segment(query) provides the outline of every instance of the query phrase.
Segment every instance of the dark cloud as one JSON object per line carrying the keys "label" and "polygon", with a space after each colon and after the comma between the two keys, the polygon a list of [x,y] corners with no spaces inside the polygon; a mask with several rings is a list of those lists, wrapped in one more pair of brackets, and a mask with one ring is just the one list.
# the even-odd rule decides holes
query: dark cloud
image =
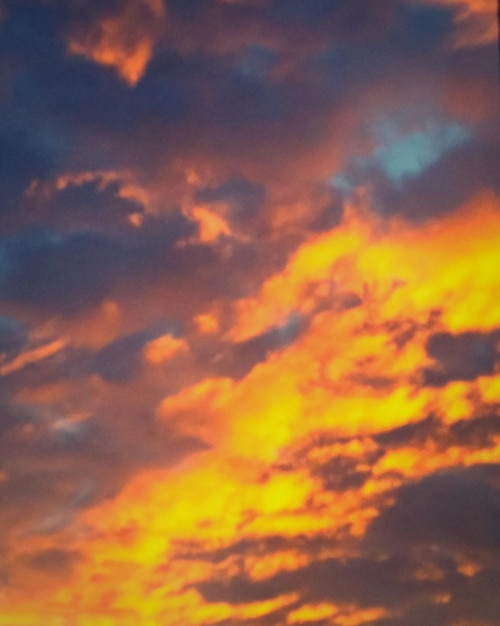
{"label": "dark cloud", "polygon": [[423,624],[431,626],[450,626],[465,620],[475,623],[487,623],[497,626],[500,606],[498,596],[494,591],[500,583],[500,573],[497,567],[488,567],[472,577],[451,576],[444,585],[444,595],[448,597],[448,602],[438,602],[424,601],[419,603],[415,602],[395,616],[382,619],[376,622],[377,626],[419,626]]}
{"label": "dark cloud", "polygon": [[14,319],[7,317],[0,317],[0,353],[9,353],[16,352],[25,344],[27,339],[26,332],[22,325]]}
{"label": "dark cloud", "polygon": [[383,512],[373,523],[368,534],[368,539],[376,542],[381,541],[394,550],[406,550],[408,545],[423,546],[437,545],[443,547],[472,548],[496,551],[500,549],[500,527],[498,523],[500,512],[500,494],[492,479],[496,475],[498,480],[498,466],[484,468],[480,467],[442,472],[428,476],[415,483],[401,487],[397,494],[394,506]]}
{"label": "dark cloud", "polygon": [[45,571],[57,575],[68,575],[74,565],[81,557],[80,553],[57,549],[49,549],[34,554],[29,561],[29,566],[35,569]]}
{"label": "dark cloud", "polygon": [[414,445],[422,445],[430,439],[437,440],[439,433],[442,432],[443,426],[438,418],[431,414],[425,418],[416,422],[408,424],[377,434],[374,438],[378,443],[387,448]]}
{"label": "dark cloud", "polygon": [[318,558],[321,554],[338,546],[340,542],[334,537],[330,535],[318,535],[314,536],[300,535],[289,537],[277,535],[269,535],[258,539],[249,538],[240,540],[215,550],[206,550],[206,546],[201,542],[176,542],[176,549],[179,556],[184,559],[204,560],[218,564],[229,558],[238,557],[247,557],[264,556],[279,552],[292,550],[302,554],[307,554],[311,559]]}
{"label": "dark cloud", "polygon": [[0,241],[0,298],[49,311],[66,314],[73,313],[97,304],[107,297],[120,280],[165,271],[167,267],[169,254],[176,241],[194,232],[194,225],[180,214],[174,215],[170,218],[147,221],[142,229],[133,231],[129,238],[114,237],[91,231],[80,231],[64,234],[44,229],[30,229]]}
{"label": "dark cloud", "polygon": [[96,233],[82,232],[64,236],[50,231],[40,230],[25,232],[2,242],[2,251],[4,260],[0,282],[0,297],[27,305],[66,313],[79,311],[83,308],[97,304],[110,293],[120,275],[127,267],[127,252],[120,242],[105,237]]}
{"label": "dark cloud", "polygon": [[[103,408],[100,413],[76,421],[66,417],[61,407],[18,407],[14,405],[1,412],[0,433],[1,470],[8,478],[0,483],[0,521],[6,532],[16,528],[29,532],[52,534],[64,529],[79,510],[116,495],[122,486],[139,468],[156,467],[172,467],[188,456],[207,448],[206,444],[198,438],[181,436],[174,432],[157,427],[152,417],[153,409],[143,402],[142,412],[134,409],[123,410],[127,403],[115,400],[107,403],[107,413]],[[4,420],[10,416],[10,423]]]}
{"label": "dark cloud", "polygon": [[230,216],[238,222],[245,222],[254,217],[257,212],[263,205],[265,198],[265,187],[242,178],[235,176],[215,187],[205,188],[197,192],[196,196],[196,200],[202,203],[225,203],[229,208]]}
{"label": "dark cloud", "polygon": [[406,3],[398,7],[396,25],[391,36],[399,46],[413,51],[420,50],[424,51],[435,46],[442,44],[453,30],[453,23],[457,10],[452,6],[429,6]]}
{"label": "dark cloud", "polygon": [[263,581],[252,581],[244,577],[237,577],[224,581],[210,581],[199,583],[196,587],[205,599],[210,602],[228,602],[234,604],[263,601],[286,593],[299,592],[303,602],[310,603],[325,601],[348,603],[355,603],[362,607],[379,606],[397,606],[430,590],[433,585],[427,581],[416,581],[408,578],[409,565],[404,559],[394,558],[375,560],[362,558],[345,560],[329,559],[312,562],[309,566],[298,569],[292,572],[282,572],[271,578]]}
{"label": "dark cloud", "polygon": [[34,179],[46,179],[54,172],[54,158],[48,142],[42,137],[38,137],[28,128],[17,128],[4,114],[0,127],[0,210],[2,214],[13,208],[25,190]]}
{"label": "dark cloud", "polygon": [[[257,364],[265,361],[270,353],[286,347],[295,341],[307,327],[307,321],[298,315],[292,314],[286,322],[280,326],[273,327],[268,331],[243,342],[219,346],[219,357],[209,366],[220,376],[227,376],[237,379],[243,378]],[[200,359],[206,360],[209,355],[213,354],[214,346],[209,345],[201,346],[199,353]]]}
{"label": "dark cloud", "polygon": [[449,626],[451,617],[449,607],[442,603],[433,603],[429,601],[425,601],[419,604],[414,603],[409,610],[403,611],[397,616],[385,618],[376,621],[376,626],[420,626],[425,623],[428,626]]}
{"label": "dark cloud", "polygon": [[[67,53],[65,39],[73,28],[82,29],[95,20],[120,13],[124,8],[124,2],[82,3],[48,2],[20,2],[8,7],[0,50],[10,70],[10,85],[3,103],[6,132],[5,141],[0,131],[0,148],[5,144],[7,160],[1,159],[7,179],[2,187],[17,198],[33,179],[42,178],[69,170],[106,170],[143,164],[146,155],[158,152],[147,148],[152,142],[165,146],[164,128],[183,114],[187,102],[180,82],[169,79],[170,68],[161,63],[134,89],[130,89],[111,69],[84,58]],[[137,141],[142,144],[141,155],[137,155]],[[138,16],[134,27],[140,32]],[[124,151],[123,144],[128,144],[128,149]]]}
{"label": "dark cloud", "polygon": [[208,581],[197,584],[196,588],[207,602],[227,602],[231,604],[242,604],[265,601],[285,593],[289,593],[293,587],[293,583],[285,577],[278,576],[269,580],[262,581],[252,581],[243,577],[239,577],[233,578],[227,581]]}
{"label": "dark cloud", "polygon": [[[32,422],[34,415],[34,413],[31,407],[23,405],[13,405],[5,400],[0,403],[0,437],[4,436],[9,430],[23,426]],[[0,439],[0,450],[4,444]]]}
{"label": "dark cloud", "polygon": [[106,382],[119,383],[124,383],[128,381],[138,374],[141,363],[140,353],[145,344],[162,334],[162,330],[158,329],[148,329],[143,331],[119,338],[102,348],[94,357],[93,362],[92,369],[103,378]]}
{"label": "dark cloud", "polygon": [[424,370],[424,379],[426,384],[439,386],[455,380],[471,381],[480,376],[493,374],[497,357],[497,344],[500,339],[500,332],[496,331],[491,333],[485,334],[470,332],[454,335],[447,333],[436,333],[429,338],[426,345],[427,352],[437,363],[436,367]]}
{"label": "dark cloud", "polygon": [[[334,228],[343,220],[346,187],[335,189],[334,176],[343,167],[348,189],[368,185],[378,216],[400,215],[414,222],[447,214],[484,189],[499,190],[497,173],[500,154],[492,120],[492,45],[456,50],[450,45],[460,9],[398,0],[275,0],[236,2],[209,0],[165,0],[168,24],[161,41],[155,39],[161,28],[146,3],[123,0],[6,0],[0,40],[0,263],[0,299],[13,317],[0,317],[0,360],[9,366],[24,348],[37,348],[40,335],[51,330],[66,346],[51,356],[17,366],[0,378],[0,526],[45,535],[46,546],[82,508],[115,496],[131,476],[146,468],[170,467],[208,447],[200,438],[186,437],[154,417],[163,398],[208,375],[242,378],[256,365],[300,338],[309,321],[293,315],[287,323],[238,344],[224,341],[234,320],[232,300],[257,295],[265,278],[283,268],[291,253],[310,235]],[[366,539],[348,537],[347,522],[337,535],[246,538],[208,550],[202,539],[175,546],[181,558],[199,560],[223,573],[226,559],[240,569],[228,579],[199,580],[195,587],[208,602],[248,603],[297,592],[300,603],[324,602],[395,609],[394,617],[374,621],[380,626],[455,625],[462,620],[498,622],[499,569],[491,564],[469,579],[458,572],[451,553],[497,554],[500,547],[498,466],[440,472],[393,490],[394,502],[371,523]],[[379,456],[403,446],[441,450],[492,449],[500,432],[499,416],[478,402],[470,419],[444,425],[435,415],[372,437],[379,451],[355,458],[339,456],[319,464],[304,448],[288,463],[273,466],[261,480],[262,490],[271,472],[305,470],[316,486],[342,499],[346,490],[361,490]],[[461,128],[467,138],[442,152],[416,174],[395,182],[371,154],[379,141],[373,131],[384,114],[404,133],[447,122]],[[493,374],[497,370],[499,333],[432,334],[425,347],[435,363],[414,378],[432,387]],[[137,84],[127,84],[118,68],[91,59],[99,33],[86,38],[100,20],[119,17],[131,5],[135,19],[116,36],[125,55],[145,33],[154,39],[151,60]],[[180,365],[145,363],[141,353],[147,342],[172,330],[155,324],[156,319],[183,319],[190,348]],[[229,222],[234,235],[196,245],[197,227],[184,216],[194,203],[212,204]],[[53,547],[32,554],[23,565],[36,573],[67,576],[80,557],[54,538]],[[244,559],[278,555],[281,550],[309,557],[309,564],[256,581],[245,576]],[[339,312],[364,305],[359,294],[309,285],[300,296],[316,303],[310,317],[321,311]],[[109,298],[116,301],[116,316],[103,331],[107,345],[84,348],[84,319],[96,325],[91,309]],[[387,330],[399,348],[432,328],[408,319]],[[220,314],[220,332],[208,336],[194,331],[193,317],[210,309]],[[422,555],[443,570],[442,580],[417,580],[414,567]],[[152,207],[122,197],[124,180],[151,192]],[[286,608],[255,619],[221,621],[257,626],[287,622]],[[347,382],[383,390],[398,383],[383,376],[360,376]],[[357,557],[324,558],[355,545]],[[82,55],[68,52],[68,37],[84,45]],[[446,605],[432,602],[433,593],[451,593]],[[478,101],[460,106],[462,87]],[[324,432],[325,446],[348,443]],[[15,316],[29,317],[29,334]],[[128,218],[137,212],[141,217],[137,229]],[[371,161],[356,170],[356,158]]]}
{"label": "dark cloud", "polygon": [[374,197],[376,210],[383,215],[400,214],[413,221],[419,221],[449,213],[471,199],[478,192],[485,189],[498,189],[498,178],[496,174],[500,160],[500,146],[486,139],[483,143],[471,142],[455,148],[441,158],[420,176],[407,181],[400,187],[396,187],[381,174],[374,173]]}
{"label": "dark cloud", "polygon": [[448,437],[450,445],[460,445],[475,448],[483,448],[495,446],[495,437],[500,434],[500,415],[486,415],[479,418],[479,416],[469,420],[461,420],[451,425],[449,430]]}
{"label": "dark cloud", "polygon": [[[395,57],[376,48],[358,51],[355,47],[345,49],[341,60],[334,58],[322,75],[308,73],[297,82],[297,74],[279,83],[267,80],[265,73],[243,71],[249,64],[240,58],[238,70],[230,66],[232,60],[223,56],[179,55],[174,49],[163,46],[151,63],[145,76],[133,90],[120,82],[109,69],[65,53],[62,40],[68,24],[116,13],[119,3],[105,3],[101,6],[71,4],[42,7],[32,4],[29,11],[11,8],[6,53],[16,55],[23,72],[23,80],[17,82],[9,107],[18,113],[21,123],[29,116],[39,124],[51,123],[60,139],[79,139],[79,150],[73,151],[70,161],[85,168],[112,167],[124,162],[135,167],[151,166],[159,154],[187,154],[193,148],[215,150],[218,159],[222,151],[233,154],[237,137],[245,138],[253,159],[265,157],[264,144],[269,155],[275,150],[269,141],[274,135],[286,144],[296,135],[294,151],[301,145],[307,150],[312,140],[316,142],[322,137],[322,123],[331,117],[332,104],[338,100],[338,94],[354,83],[361,69],[363,77],[371,76],[373,62],[389,71]],[[255,25],[269,29],[269,14],[302,16],[298,22],[307,33],[308,16],[313,16],[322,30],[323,48],[338,41],[339,33],[346,38],[371,36],[380,22],[380,34],[391,28],[395,18],[403,48],[409,42],[408,33],[425,31],[422,24],[438,22],[435,8],[414,9],[408,18],[406,4],[397,12],[398,2],[392,0],[376,7],[364,0],[348,3],[327,3],[322,0],[315,3],[271,3],[270,7],[231,6],[220,3],[195,3],[172,6],[175,15],[183,11],[199,35],[201,28],[215,36],[222,24],[247,31],[250,45]],[[102,135],[114,139],[115,149],[103,148]],[[296,31],[292,23],[289,43],[291,51],[296,44]],[[36,99],[36,111],[26,110],[26,103]],[[331,68],[337,71],[345,68],[341,84]],[[219,28],[210,28],[206,23],[216,19]],[[287,120],[292,126],[282,127]]]}
{"label": "dark cloud", "polygon": [[333,458],[325,464],[315,468],[314,475],[318,476],[322,481],[324,489],[330,491],[338,491],[340,492],[352,489],[360,489],[366,481],[371,475],[371,471],[361,470],[357,468],[361,464],[359,459],[341,456]]}
{"label": "dark cloud", "polygon": [[67,155],[65,136],[60,130],[56,121],[45,118],[42,113],[43,108],[39,93],[26,93],[43,59],[50,63],[63,54],[62,47],[58,42],[57,32],[58,22],[47,7],[42,8],[39,3],[27,2],[7,7],[7,17],[1,25],[0,54],[9,70],[5,78],[6,84],[2,86],[0,137],[0,228],[10,228],[9,222],[15,214],[16,207],[23,193],[34,179],[45,180],[56,174],[63,160]]}
{"label": "dark cloud", "polygon": [[270,3],[270,11],[271,19],[284,25],[307,27],[326,39],[328,35],[336,42],[354,44],[358,45],[370,41],[379,41],[384,37],[388,38],[392,46],[411,51],[428,49],[433,46],[439,45],[452,30],[452,22],[455,11],[453,7],[419,6],[393,0],[383,0],[375,5],[368,0],[353,0],[348,3],[337,0],[276,0]]}
{"label": "dark cloud", "polygon": [[472,621],[479,620],[496,625],[499,623],[500,607],[500,599],[495,591],[500,586],[500,569],[497,565],[485,568],[472,578],[464,580],[453,595],[453,599],[450,605],[449,610],[455,620],[457,620],[464,617]]}
{"label": "dark cloud", "polygon": [[21,390],[41,388],[45,385],[64,382],[68,383],[81,381],[92,372],[92,351],[81,348],[67,347],[33,361],[28,360],[0,377],[0,382],[3,386],[6,397]]}
{"label": "dark cloud", "polygon": [[277,20],[286,23],[291,23],[296,22],[301,23],[305,23],[310,26],[321,24],[338,7],[339,3],[331,0],[293,0],[289,1],[283,0],[276,0],[270,3],[272,17]]}
{"label": "dark cloud", "polygon": [[185,19],[194,19],[202,10],[210,5],[210,0],[167,0],[166,4],[172,13]]}
{"label": "dark cloud", "polygon": [[341,222],[344,215],[344,204],[342,199],[336,194],[332,194],[329,202],[322,206],[318,214],[312,220],[309,225],[312,230],[318,232],[328,231],[340,225]]}
{"label": "dark cloud", "polygon": [[143,214],[143,208],[140,204],[129,199],[123,198],[118,195],[119,189],[118,183],[103,185],[100,180],[70,185],[58,193],[46,203],[36,205],[33,210],[32,221],[42,223],[48,227],[56,228],[61,231],[76,231],[90,228],[96,231],[105,232],[130,231],[132,227],[127,218],[133,214]]}
{"label": "dark cloud", "polygon": [[[396,0],[386,0],[376,5],[366,0],[358,0],[348,3],[317,0],[313,2],[274,2],[251,5],[216,2],[167,3],[173,18],[171,33],[180,32],[179,40],[173,34],[159,46],[142,80],[132,90],[116,77],[113,70],[65,52],[64,38],[74,25],[84,25],[102,17],[119,13],[123,3],[28,3],[10,6],[4,53],[16,69],[11,97],[6,104],[18,127],[42,136],[54,154],[51,172],[67,169],[80,170],[132,168],[148,179],[162,176],[180,159],[211,159],[220,169],[216,179],[227,181],[206,191],[222,194],[242,222],[262,204],[263,182],[272,170],[274,180],[290,180],[285,171],[291,162],[299,162],[324,142],[333,117],[350,97],[357,97],[379,75],[407,81],[408,64],[418,50],[431,59],[451,24],[452,8],[409,6]],[[207,40],[229,30],[237,33],[233,52],[213,51]],[[320,230],[336,225],[341,208],[331,205],[310,226]],[[392,189],[381,189],[380,207],[405,206],[403,199],[382,197]],[[289,68],[286,78],[277,80],[270,74],[283,61]],[[36,169],[24,177],[19,189],[26,187],[32,179],[47,176]],[[186,54],[181,43],[196,40],[200,46]],[[240,176],[231,178],[237,154]],[[297,34],[305,50],[297,57]],[[429,62],[425,70],[432,74],[435,63]],[[255,38],[261,28],[264,41]],[[190,28],[190,37],[182,28]],[[116,207],[116,198],[108,202]]]}
{"label": "dark cloud", "polygon": [[451,446],[474,448],[478,449],[491,447],[495,445],[495,437],[500,431],[500,416],[494,413],[471,415],[469,418],[457,421],[448,426],[435,416],[431,414],[422,420],[409,424],[375,435],[373,439],[385,449],[410,446],[424,446],[430,442],[439,449],[445,449]]}
{"label": "dark cloud", "polygon": [[65,477],[58,472],[30,473],[29,471],[10,473],[9,480],[0,483],[0,500],[3,511],[6,515],[9,511],[21,520],[26,507],[32,507],[33,510],[43,508],[45,503],[51,504],[55,501],[65,500],[63,493],[67,491],[67,487],[76,486],[70,476]]}

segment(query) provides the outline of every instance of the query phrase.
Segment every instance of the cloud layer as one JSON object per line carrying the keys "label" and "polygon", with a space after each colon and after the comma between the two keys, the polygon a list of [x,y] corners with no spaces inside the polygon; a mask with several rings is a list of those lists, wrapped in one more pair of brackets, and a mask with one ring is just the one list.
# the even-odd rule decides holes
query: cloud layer
{"label": "cloud layer", "polygon": [[0,624],[6,626],[186,626],[421,626],[498,626],[499,622],[500,416],[499,200],[498,55],[495,2],[446,0],[106,0],[3,0],[0,9]]}

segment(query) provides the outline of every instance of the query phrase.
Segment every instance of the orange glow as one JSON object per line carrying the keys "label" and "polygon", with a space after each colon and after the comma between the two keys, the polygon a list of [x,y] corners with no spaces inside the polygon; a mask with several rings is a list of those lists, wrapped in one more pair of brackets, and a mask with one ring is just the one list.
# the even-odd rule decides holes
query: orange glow
{"label": "orange glow", "polygon": [[0,361],[0,375],[5,376],[23,368],[29,364],[33,364],[53,356],[65,348],[65,343],[61,340],[55,340],[22,353],[11,361],[4,364]]}
{"label": "orange glow", "polygon": [[[433,412],[444,426],[469,418],[479,397],[485,402],[497,401],[498,376],[451,382],[443,388],[422,387],[414,373],[432,363],[425,351],[430,311],[441,306],[438,330],[492,329],[498,322],[498,307],[491,307],[491,296],[500,285],[493,263],[500,230],[494,198],[480,196],[474,204],[438,223],[409,228],[395,220],[382,235],[376,235],[377,223],[368,228],[352,217],[339,229],[315,238],[297,252],[282,273],[271,278],[255,298],[238,302],[236,325],[229,335],[239,341],[269,327],[300,306],[307,286],[318,281],[335,281],[341,290],[361,294],[362,305],[351,308],[334,307],[316,314],[306,332],[291,345],[269,356],[238,382],[225,378],[207,378],[163,399],[157,409],[156,422],[184,435],[203,438],[212,447],[171,470],[137,472],[116,498],[79,514],[79,523],[93,532],[79,541],[86,558],[77,565],[71,583],[53,591],[57,606],[79,606],[81,626],[102,613],[102,623],[123,626],[134,614],[151,625],[206,624],[222,619],[252,619],[293,602],[289,595],[262,602],[233,605],[222,602],[206,603],[197,592],[179,586],[213,578],[246,575],[251,581],[265,581],[282,572],[292,572],[311,563],[310,555],[295,549],[281,549],[267,555],[228,556],[219,563],[181,557],[182,545],[192,544],[209,551],[227,547],[243,539],[256,541],[269,537],[320,537],[326,533],[352,541],[364,536],[372,520],[391,502],[389,493],[398,486],[444,468],[499,462],[500,438],[487,448],[440,447],[431,440],[387,450],[379,460],[367,461],[378,448],[371,435],[416,422]],[[365,609],[321,604],[298,607],[288,613],[287,624],[331,618],[335,625],[352,626],[386,616],[385,608]],[[352,458],[358,470],[371,473],[362,487],[337,493],[325,490],[309,469],[339,458]],[[152,364],[161,364],[188,348],[185,340],[165,335],[146,344],[143,359]],[[312,448],[297,459],[292,452],[322,433],[353,439]],[[396,344],[389,320],[417,326],[403,345]],[[428,563],[414,573],[418,580],[438,580],[441,574]],[[196,318],[200,332],[213,332],[217,326],[211,315]],[[292,468],[282,472],[271,469],[290,457]],[[119,312],[108,302],[100,315],[119,316]],[[373,385],[356,376],[361,364],[366,380],[388,379]],[[30,625],[30,618],[20,614],[9,622]],[[462,565],[464,575],[474,575],[470,566]]]}
{"label": "orange glow", "polygon": [[345,615],[341,615],[335,618],[335,623],[341,626],[357,626],[364,623],[380,619],[388,615],[388,611],[382,608],[371,608],[373,609],[358,610],[354,609],[352,612]]}
{"label": "orange glow", "polygon": [[214,315],[208,314],[201,314],[195,317],[194,320],[198,329],[200,333],[205,334],[210,334],[218,331],[219,324],[217,319]]}
{"label": "orange glow", "polygon": [[[496,270],[497,244],[500,237],[498,214],[499,200],[492,195],[483,195],[460,211],[436,223],[432,223],[419,229],[410,228],[395,220],[388,228],[390,233],[377,237],[377,223],[373,223],[372,233],[354,217],[343,226],[305,244],[293,257],[283,272],[265,283],[258,298],[241,300],[237,304],[238,323],[231,333],[232,340],[240,341],[264,331],[269,326],[283,322],[292,310],[301,310],[306,286],[328,280],[345,292],[365,294],[367,307],[373,301],[374,322],[381,319],[407,318],[419,320],[446,299],[448,305],[443,312],[443,321],[452,332],[461,332],[480,322],[480,329],[493,328],[500,323],[499,308],[489,306],[491,290],[497,288],[499,282]],[[463,291],[474,288],[474,300],[463,300]]]}
{"label": "orange glow", "polygon": [[334,605],[323,603],[325,604],[308,605],[304,605],[290,612],[287,619],[287,623],[291,624],[309,622],[314,622],[318,620],[330,618],[340,610]]}
{"label": "orange glow", "polygon": [[158,364],[169,360],[179,352],[187,350],[187,346],[185,341],[181,339],[177,339],[167,334],[147,343],[144,349],[144,358],[151,363]]}
{"label": "orange glow", "polygon": [[[73,33],[67,40],[68,49],[70,53],[84,56],[102,65],[113,67],[124,80],[132,87],[140,80],[144,73],[152,54],[152,50],[158,34],[157,30],[158,26],[165,19],[164,6],[161,0],[129,0],[124,4],[123,12],[115,16],[105,17],[93,25],[92,30]],[[150,25],[136,32],[137,21],[144,9],[150,10],[153,21]]]}
{"label": "orange glow", "polygon": [[199,224],[200,231],[199,236],[201,242],[208,242],[216,240],[221,235],[230,235],[231,233],[230,229],[226,221],[221,216],[210,210],[201,206],[193,208],[192,213],[194,218]]}
{"label": "orange glow", "polygon": [[491,626],[496,599],[500,449],[500,201],[494,166],[499,154],[495,0],[409,0],[322,2],[135,0],[0,0],[4,61],[0,62],[0,433],[0,626],[353,626],[413,623],[419,615],[452,626]]}
{"label": "orange glow", "polygon": [[[497,4],[495,0],[426,0],[426,2],[437,4],[444,4],[455,5],[458,10],[458,18],[457,16],[458,27],[466,25],[455,39],[454,45],[459,48],[477,46],[493,42],[498,39]],[[467,20],[475,17],[476,23],[472,22],[468,29]]]}

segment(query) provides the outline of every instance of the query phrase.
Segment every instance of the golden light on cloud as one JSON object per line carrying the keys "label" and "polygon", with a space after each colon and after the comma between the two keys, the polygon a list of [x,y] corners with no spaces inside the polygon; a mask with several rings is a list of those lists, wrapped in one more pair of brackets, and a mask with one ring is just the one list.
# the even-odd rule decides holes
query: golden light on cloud
{"label": "golden light on cloud", "polygon": [[56,3],[35,0],[21,10],[12,2],[1,26],[12,29],[5,43],[8,111],[0,131],[0,237],[0,626],[359,626],[497,624],[500,427],[500,202],[495,165],[499,152],[493,115],[491,3],[444,0],[337,3],[228,0],[189,3],[172,0],[139,0]]}
{"label": "golden light on cloud", "polygon": [[67,39],[68,49],[70,53],[83,56],[90,59],[99,64],[114,68],[125,82],[133,87],[141,79],[151,58],[154,46],[163,29],[165,20],[165,9],[162,0],[126,0],[117,14],[105,15],[92,24],[89,31],[76,28]]}
{"label": "golden light on cloud", "polygon": [[65,347],[65,343],[61,340],[56,340],[33,348],[22,353],[12,360],[4,363],[0,362],[0,376],[5,376],[15,372],[27,366],[51,357],[57,354]]}
{"label": "golden light on cloud", "polygon": [[[466,419],[473,408],[467,397],[482,388],[474,382],[451,383],[442,389],[418,388],[414,372],[430,363],[421,346],[428,334],[424,327],[397,350],[387,322],[400,316],[421,323],[439,304],[443,307],[438,328],[447,329],[447,303],[454,292],[453,312],[462,311],[460,326],[450,322],[451,330],[467,330],[465,311],[471,311],[470,326],[476,330],[481,319],[487,331],[495,321],[478,317],[471,303],[468,279],[478,268],[491,293],[497,274],[484,272],[496,241],[493,200],[478,199],[473,211],[469,207],[439,224],[407,230],[403,224],[391,226],[389,232],[377,238],[358,232],[351,223],[313,244],[309,266],[302,250],[282,275],[299,292],[318,272],[331,277],[331,267],[338,267],[348,289],[361,289],[359,271],[363,275],[368,306],[340,311],[322,312],[298,341],[258,366],[237,384],[225,379],[208,380],[164,400],[158,410],[158,420],[187,435],[202,437],[214,447],[171,472],[137,475],[116,501],[96,507],[81,519],[95,539],[82,539],[86,562],[76,568],[73,586],[57,593],[80,606],[83,614],[108,608],[115,610],[138,610],[154,624],[160,624],[165,611],[194,623],[262,616],[290,599],[236,606],[205,604],[191,593],[144,600],[143,593],[152,586],[168,589],[179,575],[185,584],[218,571],[213,565],[181,560],[178,547],[193,542],[213,550],[247,537],[318,535],[327,532],[361,538],[395,483],[386,479],[399,473],[399,482],[419,478],[445,468],[494,463],[500,461],[500,441],[485,449],[444,448],[432,444],[402,447],[388,452],[376,463],[363,461],[378,448],[368,436],[419,421],[431,410],[441,415],[443,425]],[[334,458],[351,459],[372,476],[362,489],[335,494],[321,491],[306,467],[330,462]],[[308,566],[310,557],[293,550],[260,557],[245,556],[244,567],[249,580],[264,580]],[[297,608],[288,615],[288,624],[331,616],[335,624],[360,624],[383,617],[385,609],[350,610],[324,605]],[[315,431],[359,438],[312,450],[302,469],[293,460],[294,471],[270,472],[275,463],[286,463],[286,450],[307,442]],[[143,356],[152,363],[160,363],[185,349],[184,341],[165,335],[146,344]],[[359,363],[366,363],[366,376],[398,380],[398,386],[368,387],[354,376]],[[451,233],[469,232],[467,269],[460,262],[464,251],[451,246]],[[276,311],[278,293],[264,286],[261,297]],[[134,564],[134,587],[120,575],[124,563]],[[456,273],[446,281],[440,270],[445,261],[456,264]],[[90,593],[89,581],[101,571],[99,593]],[[483,224],[489,236],[476,245],[474,235]],[[294,307],[293,290],[286,290],[286,308]],[[417,580],[434,580],[431,565],[430,574],[416,573]],[[487,401],[498,399],[485,387]],[[390,287],[395,279],[402,281],[397,290]],[[334,245],[339,238],[349,244]]]}
{"label": "golden light on cloud", "polygon": [[205,242],[210,242],[216,240],[221,235],[230,235],[231,233],[230,229],[226,221],[219,215],[201,206],[194,208],[192,212],[194,219],[199,223],[200,233],[199,232],[200,241]]}
{"label": "golden light on cloud", "polygon": [[158,364],[169,360],[180,352],[188,349],[185,341],[181,339],[177,339],[168,334],[160,337],[147,343],[144,349],[144,356],[146,360],[154,364]]}
{"label": "golden light on cloud", "polygon": [[457,48],[480,46],[497,41],[498,37],[497,2],[494,0],[426,0],[426,1],[438,4],[449,5],[456,8],[457,12],[457,23],[459,30],[454,42],[454,44]]}

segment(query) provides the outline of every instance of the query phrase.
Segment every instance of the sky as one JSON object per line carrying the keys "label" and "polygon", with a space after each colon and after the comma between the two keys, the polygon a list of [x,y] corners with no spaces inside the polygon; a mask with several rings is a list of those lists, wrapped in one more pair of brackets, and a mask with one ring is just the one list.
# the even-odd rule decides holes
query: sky
{"label": "sky", "polygon": [[0,626],[500,626],[500,152],[497,7],[495,0],[0,0]]}

